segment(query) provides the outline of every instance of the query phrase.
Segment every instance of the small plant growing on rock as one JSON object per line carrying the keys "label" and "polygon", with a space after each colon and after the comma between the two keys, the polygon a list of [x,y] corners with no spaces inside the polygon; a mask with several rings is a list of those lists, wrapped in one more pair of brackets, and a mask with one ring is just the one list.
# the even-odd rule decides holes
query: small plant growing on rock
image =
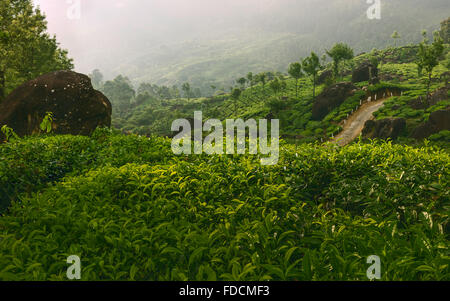
{"label": "small plant growing on rock", "polygon": [[19,137],[14,131],[14,130],[6,125],[4,125],[1,129],[1,131],[4,135],[6,138],[5,142],[6,141],[10,141],[19,139]]}
{"label": "small plant growing on rock", "polygon": [[44,132],[46,133],[50,133],[52,131],[53,117],[53,113],[51,112],[47,112],[45,117],[40,125],[40,129]]}

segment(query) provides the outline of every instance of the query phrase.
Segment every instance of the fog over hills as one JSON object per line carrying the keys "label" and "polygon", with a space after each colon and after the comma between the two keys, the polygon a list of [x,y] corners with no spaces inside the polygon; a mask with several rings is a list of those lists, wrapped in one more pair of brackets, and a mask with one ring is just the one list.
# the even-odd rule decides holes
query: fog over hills
{"label": "fog over hills", "polygon": [[447,0],[381,0],[381,20],[368,20],[366,11],[372,5],[363,0],[175,0],[81,0],[81,19],[69,19],[66,12],[72,4],[58,0],[34,0],[48,16],[49,31],[56,34],[63,47],[68,49],[76,64],[76,70],[87,73],[96,68],[100,69],[108,79],[120,74],[126,75],[135,82],[148,81],[160,84],[178,84],[187,80],[196,86],[207,87],[211,84],[227,87],[233,79],[250,71],[275,70],[285,71],[287,65],[314,50],[321,54],[334,43],[340,41],[349,43],[357,52],[368,51],[375,47],[383,47],[394,44],[390,36],[395,29],[403,36],[398,43],[405,44],[420,41],[423,28],[431,31],[438,28],[440,21],[450,16],[450,11]]}

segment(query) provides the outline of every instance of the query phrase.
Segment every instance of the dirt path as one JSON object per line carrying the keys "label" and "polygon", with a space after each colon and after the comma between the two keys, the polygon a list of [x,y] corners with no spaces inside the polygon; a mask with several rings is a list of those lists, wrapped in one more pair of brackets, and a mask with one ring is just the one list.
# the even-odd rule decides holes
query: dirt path
{"label": "dirt path", "polygon": [[380,100],[371,102],[365,103],[359,108],[357,112],[352,115],[345,123],[343,130],[331,141],[341,146],[345,146],[351,142],[359,136],[364,128],[365,122],[373,118],[373,113],[379,110],[384,104],[384,102],[389,98],[385,98]]}

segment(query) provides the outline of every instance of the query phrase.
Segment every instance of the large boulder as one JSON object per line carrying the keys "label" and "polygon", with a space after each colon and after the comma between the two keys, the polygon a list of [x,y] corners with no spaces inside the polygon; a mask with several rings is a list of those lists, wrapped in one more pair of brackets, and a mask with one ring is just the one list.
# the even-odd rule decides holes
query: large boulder
{"label": "large boulder", "polygon": [[312,118],[315,120],[321,120],[329,113],[335,108],[342,104],[348,97],[352,96],[357,88],[353,84],[349,82],[344,82],[335,84],[326,88],[315,100],[312,111]]}
{"label": "large boulder", "polygon": [[374,78],[378,77],[378,68],[370,62],[368,61],[364,61],[361,65],[354,70],[352,76],[352,82],[355,83],[361,82],[368,81],[372,78]]}
{"label": "large boulder", "polygon": [[364,128],[362,132],[363,138],[370,139],[381,139],[385,140],[389,138],[395,140],[401,133],[406,127],[406,120],[403,118],[385,118],[387,119],[375,120],[370,120],[366,121]]}
{"label": "large boulder", "polygon": [[[7,125],[13,129],[20,137],[40,132],[40,125],[47,112],[53,112],[53,132],[57,134],[90,135],[98,126],[110,127],[112,110],[110,101],[100,92],[94,89],[88,76],[70,71],[58,71],[43,75],[22,85],[13,91],[0,105],[0,126]],[[4,139],[0,132],[0,142]]]}
{"label": "large boulder", "polygon": [[434,112],[430,114],[429,119],[426,123],[418,126],[413,132],[412,137],[416,139],[422,139],[427,138],[432,135],[441,131],[450,130],[450,107],[445,110],[439,110]]}

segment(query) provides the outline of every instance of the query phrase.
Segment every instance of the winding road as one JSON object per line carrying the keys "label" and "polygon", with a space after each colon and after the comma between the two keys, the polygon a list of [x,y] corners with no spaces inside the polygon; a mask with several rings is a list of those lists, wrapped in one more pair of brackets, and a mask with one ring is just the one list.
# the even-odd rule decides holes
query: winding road
{"label": "winding road", "polygon": [[373,113],[379,110],[383,106],[385,101],[390,98],[385,98],[377,101],[368,102],[363,104],[346,122],[342,130],[331,142],[335,143],[341,146],[344,146],[348,144],[358,137],[361,133],[365,125],[366,121],[373,119]]}

